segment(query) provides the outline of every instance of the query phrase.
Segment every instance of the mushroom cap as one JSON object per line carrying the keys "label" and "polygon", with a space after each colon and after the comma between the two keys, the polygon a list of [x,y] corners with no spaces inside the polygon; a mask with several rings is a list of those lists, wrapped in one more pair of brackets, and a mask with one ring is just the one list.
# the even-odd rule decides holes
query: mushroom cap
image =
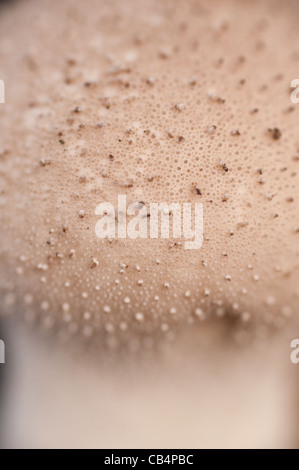
{"label": "mushroom cap", "polygon": [[[162,338],[171,339],[187,328],[201,328],[202,322],[218,319],[246,330],[251,322],[254,335],[259,324],[281,328],[298,307],[299,168],[298,105],[292,104],[290,84],[298,72],[299,33],[294,10],[299,6],[293,2],[233,1],[127,1],[44,2],[42,16],[35,0],[4,6],[0,21],[0,53],[3,78],[6,85],[6,103],[0,106],[0,200],[1,208],[0,267],[1,311],[13,313],[63,336],[123,345],[136,336],[151,344]],[[125,195],[127,204],[137,203],[148,210],[146,220],[150,224],[150,203],[203,205],[203,243],[199,249],[185,249],[185,238],[98,238],[95,229],[100,218],[95,211],[100,203],[109,203],[115,207],[115,224],[119,222],[118,195]]]}

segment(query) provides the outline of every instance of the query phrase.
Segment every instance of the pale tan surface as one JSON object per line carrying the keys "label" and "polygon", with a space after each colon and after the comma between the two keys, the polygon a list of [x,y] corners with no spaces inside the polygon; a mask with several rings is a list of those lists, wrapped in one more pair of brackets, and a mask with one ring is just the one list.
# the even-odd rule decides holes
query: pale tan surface
{"label": "pale tan surface", "polygon": [[78,354],[72,357],[50,343],[17,327],[11,330],[11,342],[14,346],[15,374],[10,383],[11,394],[2,421],[5,425],[5,444],[10,447],[91,448],[233,448],[298,447],[298,366],[291,364],[289,358],[289,338],[293,337],[291,333],[264,343],[264,349],[257,350],[236,348],[232,350],[217,337],[212,347],[202,353],[194,348],[192,354],[188,354],[182,345],[178,346],[162,359],[156,361],[126,364],[120,358],[114,362],[97,360],[97,365],[91,364]]}
{"label": "pale tan surface", "polygon": [[[6,104],[0,108],[1,125],[0,146],[0,221],[3,228],[0,244],[1,310],[36,326],[52,338],[52,347],[57,347],[58,375],[53,401],[59,414],[69,411],[60,404],[69,393],[61,381],[68,366],[61,361],[57,337],[88,357],[79,371],[79,383],[98,392],[104,379],[104,397],[111,397],[110,407],[117,411],[114,423],[101,417],[101,426],[111,430],[104,439],[102,430],[75,431],[65,423],[61,438],[50,439],[42,423],[48,423],[53,435],[57,421],[52,413],[33,412],[37,420],[27,445],[72,445],[133,446],[136,438],[141,446],[183,446],[254,446],[289,445],[294,435],[292,414],[296,413],[292,394],[283,377],[295,374],[289,363],[289,343],[292,324],[297,337],[298,283],[298,160],[299,148],[298,125],[299,106],[290,103],[290,82],[298,73],[298,2],[99,1],[73,2],[27,1],[3,9],[0,19],[1,78],[6,82]],[[164,240],[99,241],[95,235],[95,208],[101,201],[115,202],[118,194],[126,194],[128,201],[203,202],[205,240],[201,250],[189,252]],[[166,414],[141,435],[137,418],[132,422],[131,434],[119,431],[129,409],[134,414],[143,409],[143,426],[152,419],[154,405],[148,405],[157,380],[145,389],[137,368],[136,400],[131,402],[130,386],[120,399],[111,396],[110,387],[120,388],[125,381],[112,361],[128,364],[134,355],[148,358],[149,378],[173,369],[179,356],[182,370],[190,360],[190,374],[163,381],[158,401],[164,403],[178,383],[184,383],[168,406]],[[11,406],[15,410],[13,423],[27,423],[26,401],[48,411],[51,397],[44,393],[33,399],[35,379],[29,380],[16,379],[15,389],[24,391],[22,402],[17,394]],[[26,340],[27,332],[18,352],[24,368],[49,375],[57,360],[34,361],[40,347],[37,339]],[[223,352],[229,361],[237,355],[232,371],[225,367],[222,379],[212,377],[216,341],[216,357]],[[102,406],[83,392],[73,406],[94,414],[102,417]],[[191,389],[186,422],[190,423],[189,431],[171,423],[183,420],[177,408]],[[222,404],[240,382],[242,388],[239,403],[234,392],[232,412]],[[23,430],[11,424],[11,446],[25,438]],[[99,372],[88,368],[98,353],[102,359]],[[13,327],[12,340],[19,345],[20,327]],[[167,357],[164,371],[154,369],[165,353]],[[247,360],[250,373],[245,381],[242,362]],[[278,128],[282,136],[276,140],[268,129]],[[206,320],[202,323],[194,313],[200,307]],[[259,349],[270,349],[260,365]],[[236,422],[229,434],[225,423],[229,418]],[[198,419],[190,419],[197,407],[197,388],[199,398]],[[198,351],[202,359],[198,374],[195,358]],[[205,433],[208,424],[220,434]],[[202,196],[193,193],[194,184],[201,189]],[[136,312],[145,315],[142,322],[136,321]],[[254,412],[244,404],[251,398]],[[110,363],[108,375],[102,361]],[[255,374],[265,375],[265,385]],[[281,394],[278,385],[282,380],[285,385]],[[281,332],[290,321],[288,333]],[[224,160],[227,171],[218,163]],[[99,264],[92,268],[94,257]],[[181,112],[175,105],[183,103]]]}

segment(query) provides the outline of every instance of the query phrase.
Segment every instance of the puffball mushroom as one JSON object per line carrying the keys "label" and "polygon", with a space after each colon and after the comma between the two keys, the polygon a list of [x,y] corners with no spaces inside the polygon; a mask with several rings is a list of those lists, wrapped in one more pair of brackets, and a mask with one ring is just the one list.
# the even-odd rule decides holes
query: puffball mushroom
{"label": "puffball mushroom", "polygon": [[[216,318],[232,323],[232,328],[251,328],[253,337],[260,325],[281,327],[298,308],[299,203],[298,166],[299,145],[298,128],[299,107],[290,102],[290,83],[298,72],[298,5],[292,2],[241,1],[126,1],[44,2],[42,16],[35,0],[4,6],[0,21],[0,58],[2,78],[6,85],[6,103],[0,107],[1,134],[0,139],[1,224],[0,259],[1,313],[12,313],[66,338],[82,339],[115,347],[125,346],[134,338],[154,344],[177,336],[188,327],[196,328]],[[125,195],[128,202],[202,203],[204,211],[203,246],[197,250],[186,250],[182,243],[168,239],[98,239],[95,233],[97,205],[103,201],[116,205],[119,193]]]}

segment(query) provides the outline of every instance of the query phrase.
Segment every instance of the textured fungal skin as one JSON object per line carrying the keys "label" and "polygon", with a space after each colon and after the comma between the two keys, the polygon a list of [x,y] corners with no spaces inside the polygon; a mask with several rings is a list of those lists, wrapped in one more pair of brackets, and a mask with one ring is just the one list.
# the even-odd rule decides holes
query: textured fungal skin
{"label": "textured fungal skin", "polygon": [[[95,342],[113,348],[130,345],[145,347],[175,338],[186,328],[201,329],[204,322],[229,320],[233,339],[242,342],[272,328],[281,328],[298,309],[299,172],[299,106],[290,102],[290,81],[298,75],[299,55],[298,4],[294,2],[238,1],[106,1],[64,2],[43,1],[43,15],[35,0],[30,0],[2,10],[0,21],[0,43],[1,73],[6,85],[6,103],[0,107],[1,130],[0,135],[0,270],[1,312],[20,316],[62,337]],[[179,243],[164,239],[132,239],[99,240],[95,234],[95,207],[102,202],[117,204],[117,194],[125,194],[128,202],[204,203],[204,241],[201,249],[188,251]]]}

